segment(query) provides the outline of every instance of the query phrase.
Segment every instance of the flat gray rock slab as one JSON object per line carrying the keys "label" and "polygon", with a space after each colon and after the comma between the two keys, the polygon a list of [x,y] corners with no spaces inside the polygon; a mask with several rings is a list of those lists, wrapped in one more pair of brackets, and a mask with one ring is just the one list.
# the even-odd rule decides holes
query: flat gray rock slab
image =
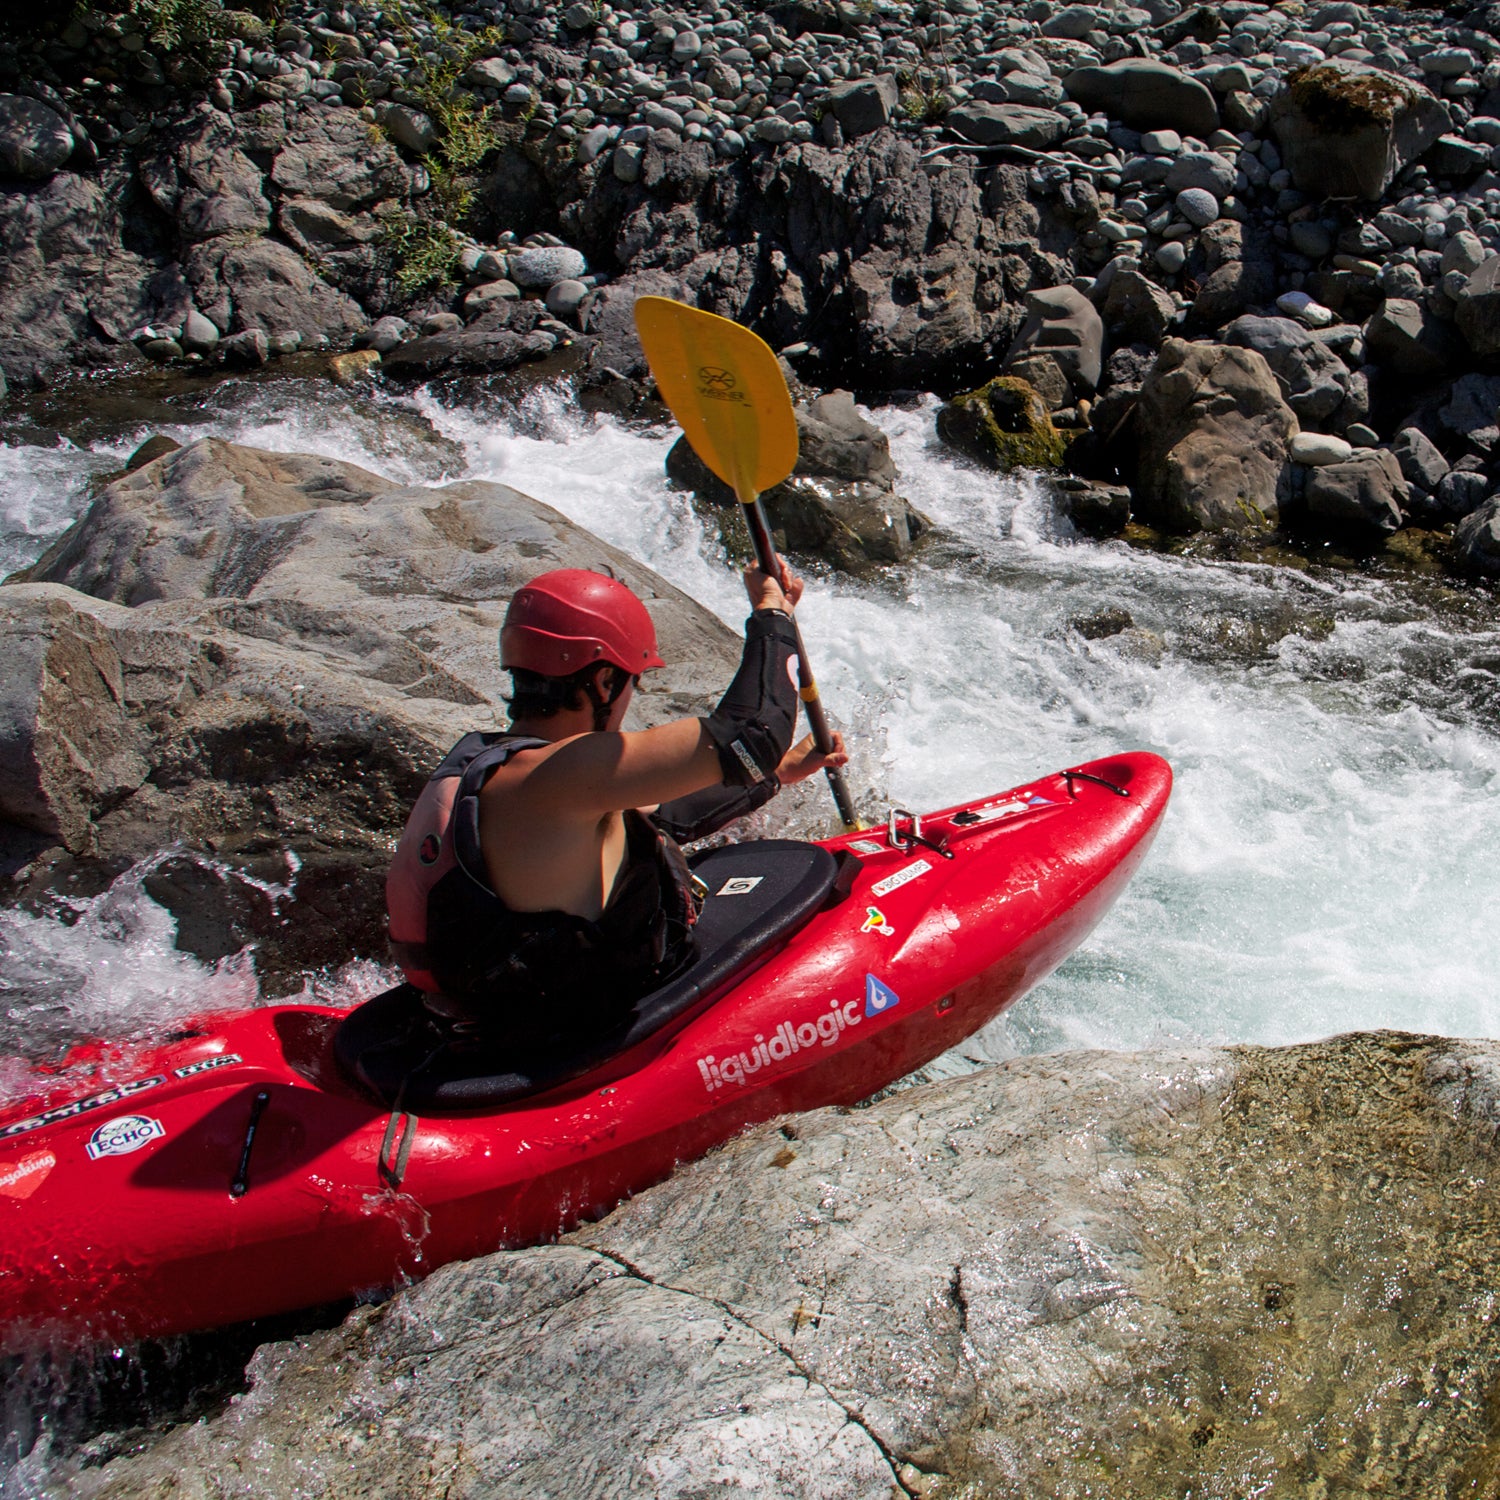
{"label": "flat gray rock slab", "polygon": [[1294,1473],[1307,1492],[1444,1494],[1488,1465],[1500,1212],[1489,1178],[1500,1107],[1500,1044],[1376,1033],[1298,1047],[1035,1056],[851,1110],[824,1110],[756,1129],[561,1244],[461,1264],[330,1332],[259,1351],[251,1390],[218,1417],[178,1429],[138,1454],[54,1482],[49,1493],[113,1500],[274,1493],[427,1497],[660,1496],[1044,1496],[1155,1500],[1166,1494],[1229,1494]]}

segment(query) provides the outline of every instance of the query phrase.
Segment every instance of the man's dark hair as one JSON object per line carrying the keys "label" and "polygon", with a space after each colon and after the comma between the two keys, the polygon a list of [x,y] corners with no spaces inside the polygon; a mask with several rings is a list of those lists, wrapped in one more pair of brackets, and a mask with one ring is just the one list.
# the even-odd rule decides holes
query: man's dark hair
{"label": "man's dark hair", "polygon": [[610,663],[594,663],[568,676],[550,677],[522,668],[510,668],[513,685],[513,693],[506,701],[512,722],[525,719],[546,719],[566,710],[575,710],[589,703],[593,706],[594,729],[601,732],[607,723],[610,709],[634,677]]}

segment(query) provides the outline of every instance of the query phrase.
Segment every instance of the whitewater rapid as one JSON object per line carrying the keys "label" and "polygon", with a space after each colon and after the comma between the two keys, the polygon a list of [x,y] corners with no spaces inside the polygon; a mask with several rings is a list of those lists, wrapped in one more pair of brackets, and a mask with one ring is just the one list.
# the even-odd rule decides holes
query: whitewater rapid
{"label": "whitewater rapid", "polygon": [[[854,741],[857,782],[906,807],[938,807],[1116,750],[1145,747],[1168,757],[1178,777],[1172,807],[1144,868],[1084,949],[948,1062],[1064,1048],[1132,1049],[1174,1042],[1291,1042],[1369,1026],[1491,1037],[1500,1025],[1497,849],[1500,845],[1500,638],[1492,595],[1447,584],[1171,556],[1077,538],[1038,485],[955,463],[936,443],[933,403],[869,413],[889,433],[903,492],[941,531],[915,562],[868,581],[814,576],[799,614],[827,704]],[[663,477],[673,433],[584,416],[561,391],[536,391],[517,408],[492,399],[339,392],[320,380],[222,385],[170,422],[91,433],[85,442],[13,431],[0,445],[0,570],[24,565],[86,505],[90,480],[115,468],[153,430],[185,442],[205,435],[349,460],[405,483],[498,479],[540,499],[645,562],[737,626],[744,597],[713,532]],[[172,948],[171,919],[148,899],[136,871],[65,924],[55,917],[0,912],[0,996],[50,975],[55,1001],[80,1028],[148,1022],[196,1003],[253,1001],[253,970],[232,958],[211,971]],[[309,976],[310,993],[353,1001],[385,977],[368,965],[337,976]],[[1112,610],[1130,616],[1132,628],[1094,640],[1089,622]]]}

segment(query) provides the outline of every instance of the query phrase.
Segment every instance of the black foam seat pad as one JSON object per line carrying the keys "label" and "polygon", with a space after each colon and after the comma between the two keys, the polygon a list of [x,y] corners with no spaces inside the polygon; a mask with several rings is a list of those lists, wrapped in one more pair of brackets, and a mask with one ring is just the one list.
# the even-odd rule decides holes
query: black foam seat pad
{"label": "black foam seat pad", "polygon": [[690,1015],[797,931],[814,913],[842,895],[840,875],[847,864],[817,845],[786,840],[763,840],[721,847],[695,856],[690,864],[709,890],[697,928],[699,957],[677,977],[637,1002],[620,1025],[604,1036],[571,1038],[550,1050],[522,1053],[501,1034],[462,1031],[426,1010],[421,992],[406,984],[381,994],[354,1010],[340,1025],[333,1044],[343,1074],[389,1106],[422,1114],[492,1109],[559,1086],[632,1049]]}

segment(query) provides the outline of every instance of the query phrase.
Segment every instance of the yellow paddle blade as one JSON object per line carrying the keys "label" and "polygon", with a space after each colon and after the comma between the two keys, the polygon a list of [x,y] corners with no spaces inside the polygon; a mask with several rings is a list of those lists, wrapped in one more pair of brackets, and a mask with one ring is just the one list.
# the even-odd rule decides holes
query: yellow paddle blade
{"label": "yellow paddle blade", "polygon": [[637,329],[656,383],[699,458],[746,503],[791,474],[798,457],[797,427],[784,376],[773,352],[757,335],[732,321],[663,297],[645,296],[634,303]]}

